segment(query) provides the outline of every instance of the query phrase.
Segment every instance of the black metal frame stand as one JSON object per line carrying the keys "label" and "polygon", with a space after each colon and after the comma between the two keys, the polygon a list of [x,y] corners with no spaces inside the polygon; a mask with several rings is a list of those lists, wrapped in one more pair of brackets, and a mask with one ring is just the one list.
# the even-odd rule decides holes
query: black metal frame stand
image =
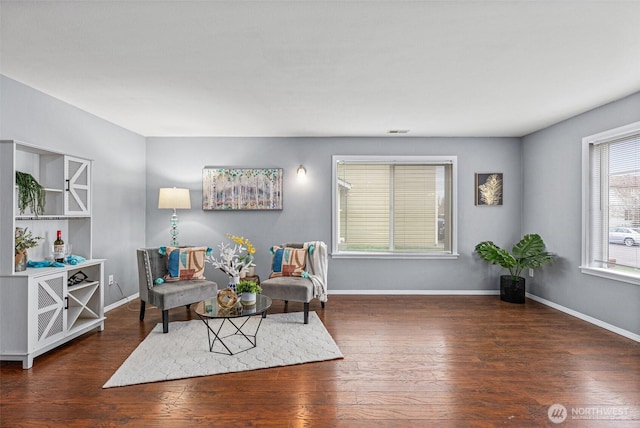
{"label": "black metal frame stand", "polygon": [[[244,319],[242,323],[238,326],[234,321],[234,318],[228,318],[224,317],[218,318],[212,318],[204,317],[198,314],[199,318],[203,321],[207,328],[209,347],[210,352],[226,355],[233,355],[253,349],[257,346],[257,335],[263,319],[266,314],[266,310],[261,313],[252,314],[237,319]],[[223,339],[234,336],[239,336],[239,335],[243,336],[252,345],[235,352],[231,351]],[[259,320],[254,333],[253,334],[249,334],[242,331],[242,329],[247,323],[252,316],[258,315],[258,314],[262,315]],[[228,322],[235,328],[236,332],[223,336],[219,336],[222,329],[226,322]],[[212,328],[209,322],[218,319],[223,319],[217,331]],[[213,349],[216,341],[219,341],[221,345],[225,348],[227,352],[217,351]]]}

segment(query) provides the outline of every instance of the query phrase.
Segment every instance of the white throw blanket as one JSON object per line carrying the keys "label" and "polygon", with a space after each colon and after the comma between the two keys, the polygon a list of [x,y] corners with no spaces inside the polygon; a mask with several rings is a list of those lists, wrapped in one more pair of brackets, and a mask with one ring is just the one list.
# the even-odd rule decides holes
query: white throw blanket
{"label": "white throw blanket", "polygon": [[308,271],[314,287],[314,297],[323,302],[327,302],[327,279],[328,265],[327,267],[328,254],[327,247],[325,243],[321,241],[312,241],[304,243],[304,248],[308,250],[308,248],[311,244],[314,248],[313,252],[308,254],[309,264]]}

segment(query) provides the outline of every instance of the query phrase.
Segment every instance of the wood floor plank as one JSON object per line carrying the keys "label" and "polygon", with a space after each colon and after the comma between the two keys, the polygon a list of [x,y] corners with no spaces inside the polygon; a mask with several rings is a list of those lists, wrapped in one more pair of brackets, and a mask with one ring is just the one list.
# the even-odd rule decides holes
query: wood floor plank
{"label": "wood floor plank", "polygon": [[[561,427],[628,427],[640,425],[640,344],[530,300],[524,305],[505,304],[495,296],[412,296],[408,306],[406,296],[359,296],[333,295],[323,310],[317,301],[311,304],[344,354],[345,359],[106,389],[101,387],[161,319],[159,310],[148,307],[145,322],[138,321],[138,300],[109,312],[104,332],[92,332],[35,359],[33,369],[23,370],[17,362],[0,362],[0,427],[93,427],[97,426],[178,427],[197,425],[221,427],[350,427],[398,428],[424,426],[452,427],[551,426],[547,411],[552,404],[562,404],[569,410],[590,407],[624,408],[627,413],[618,419],[566,420]],[[179,308],[170,312],[171,321],[198,319],[191,309]],[[284,311],[283,302],[275,302],[270,314]],[[302,311],[302,305],[290,301],[289,312]]]}

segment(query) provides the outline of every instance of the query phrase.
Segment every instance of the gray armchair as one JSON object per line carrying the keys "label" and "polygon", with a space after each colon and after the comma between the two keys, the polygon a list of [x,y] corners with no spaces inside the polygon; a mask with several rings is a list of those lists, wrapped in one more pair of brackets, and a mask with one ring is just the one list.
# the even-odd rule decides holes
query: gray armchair
{"label": "gray armchair", "polygon": [[140,320],[144,321],[146,302],[162,310],[163,333],[168,333],[168,310],[181,306],[189,307],[190,304],[217,296],[217,285],[214,281],[202,280],[184,280],[172,282],[166,282],[158,285],[154,284],[155,279],[165,277],[167,270],[166,255],[159,254],[159,248],[137,249],[137,258],[139,278],[139,291],[141,303],[140,310]]}
{"label": "gray armchair", "polygon": [[310,302],[315,298],[319,299],[323,309],[327,300],[327,265],[328,257],[326,243],[319,241],[304,243],[291,243],[283,244],[282,247],[299,248],[308,248],[313,245],[313,251],[307,251],[305,271],[308,273],[307,277],[291,276],[283,276],[271,278],[261,281],[260,285],[265,295],[275,299],[280,299],[285,301],[285,312],[289,300],[304,303],[304,324],[308,324]]}

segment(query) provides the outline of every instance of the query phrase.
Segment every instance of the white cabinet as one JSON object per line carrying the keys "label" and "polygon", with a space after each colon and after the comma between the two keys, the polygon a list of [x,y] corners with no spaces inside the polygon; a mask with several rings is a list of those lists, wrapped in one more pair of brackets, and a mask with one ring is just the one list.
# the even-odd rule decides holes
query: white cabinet
{"label": "white cabinet", "polygon": [[[1,140],[0,145],[0,255],[0,360],[22,360],[24,369],[31,367],[34,357],[95,328],[102,330],[104,326],[103,275],[104,260],[92,258],[92,220],[91,216],[92,186],[92,160],[56,152],[13,140]],[[36,236],[41,236],[45,239],[36,247],[28,250],[29,260],[41,261],[51,258],[51,249],[57,230],[61,230],[65,243],[72,244],[72,254],[87,259],[82,264],[60,267],[29,268],[21,272],[15,272],[15,227],[27,228]],[[46,192],[44,214],[36,215],[27,209],[22,214],[18,207],[18,191],[15,182],[16,171],[29,173],[44,187]],[[73,284],[68,280],[81,270],[88,280]]]}
{"label": "white cabinet", "polygon": [[[92,260],[74,266],[39,268],[38,272],[1,278],[0,287],[0,360],[21,361],[24,369],[32,367],[34,358],[93,329],[104,330],[103,260]],[[83,273],[73,278],[87,278],[79,282],[69,281],[76,273]]]}

